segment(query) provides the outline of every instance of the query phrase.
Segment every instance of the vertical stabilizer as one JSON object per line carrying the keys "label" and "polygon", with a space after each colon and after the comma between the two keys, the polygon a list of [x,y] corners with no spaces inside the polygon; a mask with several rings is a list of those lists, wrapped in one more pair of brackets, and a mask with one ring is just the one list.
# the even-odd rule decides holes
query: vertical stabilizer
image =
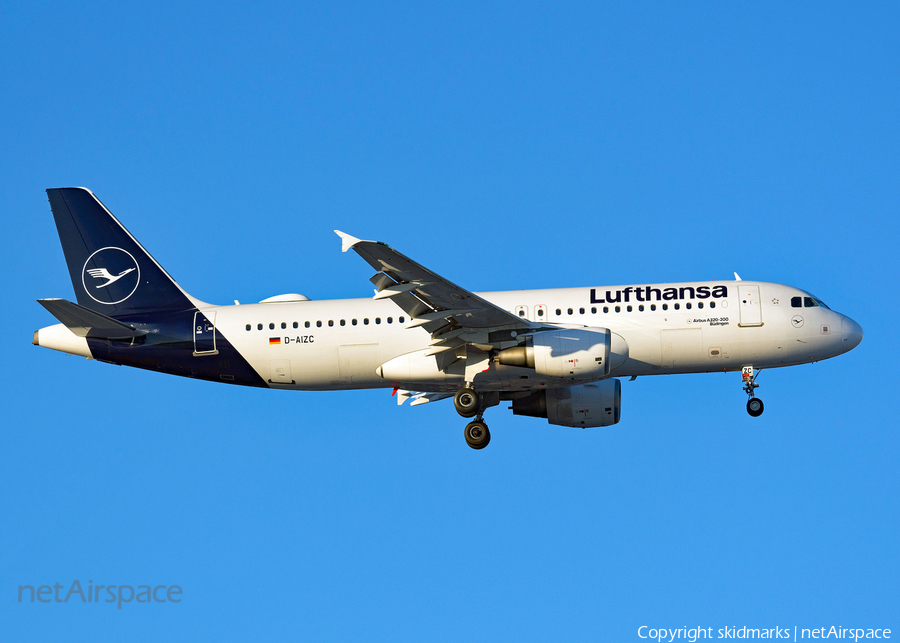
{"label": "vertical stabilizer", "polygon": [[57,188],[47,190],[49,200],[72,281],[78,304],[108,316],[154,311],[170,311],[191,309],[195,303],[98,199],[87,188]]}

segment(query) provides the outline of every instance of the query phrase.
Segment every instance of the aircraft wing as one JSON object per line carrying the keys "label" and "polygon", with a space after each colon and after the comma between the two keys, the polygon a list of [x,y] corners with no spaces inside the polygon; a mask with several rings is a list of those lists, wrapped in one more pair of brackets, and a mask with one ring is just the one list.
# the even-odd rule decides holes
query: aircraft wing
{"label": "aircraft wing", "polygon": [[[374,299],[390,298],[412,318],[409,328],[421,326],[442,340],[443,345],[449,348],[449,341],[455,337],[459,339],[458,344],[466,343],[466,335],[492,335],[490,340],[484,336],[480,343],[492,343],[498,338],[496,331],[524,331],[537,329],[541,326],[504,310],[429,270],[384,243],[361,240],[339,231],[334,231],[343,239],[342,252],[352,249],[379,272],[370,279],[378,290]],[[504,339],[510,339],[510,334],[502,333]]]}

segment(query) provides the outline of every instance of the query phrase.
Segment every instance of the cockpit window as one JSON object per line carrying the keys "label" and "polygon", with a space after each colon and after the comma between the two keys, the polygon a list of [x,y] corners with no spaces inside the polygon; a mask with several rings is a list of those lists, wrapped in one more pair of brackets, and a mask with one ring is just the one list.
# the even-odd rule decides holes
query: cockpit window
{"label": "cockpit window", "polygon": [[815,297],[804,297],[804,307],[818,307],[820,306],[830,310],[830,308],[821,300]]}
{"label": "cockpit window", "polygon": [[818,307],[820,306],[830,310],[830,308],[819,298],[810,296],[802,297],[791,297],[791,306],[795,308],[806,307]]}

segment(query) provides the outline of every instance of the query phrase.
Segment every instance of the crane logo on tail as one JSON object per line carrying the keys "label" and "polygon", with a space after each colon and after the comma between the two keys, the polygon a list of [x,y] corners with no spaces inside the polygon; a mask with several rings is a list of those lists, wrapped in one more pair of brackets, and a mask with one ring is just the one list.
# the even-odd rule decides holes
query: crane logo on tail
{"label": "crane logo on tail", "polygon": [[82,273],[82,282],[85,291],[91,298],[99,303],[111,305],[121,303],[133,295],[140,283],[140,268],[133,255],[123,249],[114,247],[106,247],[95,251],[85,262]]}
{"label": "crane logo on tail", "polygon": [[133,267],[127,269],[116,275],[111,275],[106,268],[94,269],[88,269],[87,271],[92,277],[100,279],[107,279],[107,281],[95,286],[95,288],[102,288],[108,286],[136,269]]}

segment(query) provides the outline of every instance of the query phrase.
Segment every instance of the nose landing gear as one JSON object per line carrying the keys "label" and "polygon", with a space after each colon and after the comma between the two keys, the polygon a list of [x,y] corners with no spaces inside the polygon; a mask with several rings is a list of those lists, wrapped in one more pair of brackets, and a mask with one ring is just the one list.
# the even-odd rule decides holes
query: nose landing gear
{"label": "nose landing gear", "polygon": [[483,422],[482,418],[485,408],[484,397],[476,392],[471,386],[467,385],[457,391],[454,397],[454,406],[461,417],[470,418],[475,417],[474,421],[467,424],[464,430],[464,437],[466,442],[472,449],[479,450],[484,448],[489,444],[491,436],[487,425]]}
{"label": "nose landing gear", "polygon": [[743,390],[748,394],[747,411],[750,416],[754,417],[758,417],[763,413],[764,409],[763,401],[755,396],[755,390],[760,385],[755,381],[761,371],[757,371],[754,375],[754,368],[750,366],[742,368],[742,382],[744,383]]}

